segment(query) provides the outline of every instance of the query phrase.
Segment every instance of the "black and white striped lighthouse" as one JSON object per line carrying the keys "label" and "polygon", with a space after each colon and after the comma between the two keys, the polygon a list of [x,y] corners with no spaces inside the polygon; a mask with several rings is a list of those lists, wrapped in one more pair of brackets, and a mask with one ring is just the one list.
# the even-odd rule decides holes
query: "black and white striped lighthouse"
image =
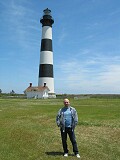
{"label": "black and white striped lighthouse", "polygon": [[49,93],[49,95],[53,95],[53,97],[55,96],[54,89],[54,82],[53,65],[53,56],[52,39],[52,25],[54,22],[54,21],[51,15],[51,10],[48,9],[48,8],[43,11],[44,12],[43,16],[40,20],[40,21],[42,24],[42,35],[41,44],[40,57],[39,74],[38,86],[44,86],[42,85],[46,84],[50,90]]}

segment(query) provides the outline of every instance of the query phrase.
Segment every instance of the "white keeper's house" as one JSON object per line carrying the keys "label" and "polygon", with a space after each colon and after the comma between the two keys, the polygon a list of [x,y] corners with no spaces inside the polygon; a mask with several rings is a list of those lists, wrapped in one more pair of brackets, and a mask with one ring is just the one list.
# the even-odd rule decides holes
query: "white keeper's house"
{"label": "white keeper's house", "polygon": [[48,95],[49,90],[50,91],[48,87],[47,87],[45,82],[44,85],[45,86],[34,86],[36,87],[32,86],[32,84],[31,82],[28,88],[23,92],[26,94],[27,98],[37,98],[35,99],[40,98],[48,98],[49,96]]}

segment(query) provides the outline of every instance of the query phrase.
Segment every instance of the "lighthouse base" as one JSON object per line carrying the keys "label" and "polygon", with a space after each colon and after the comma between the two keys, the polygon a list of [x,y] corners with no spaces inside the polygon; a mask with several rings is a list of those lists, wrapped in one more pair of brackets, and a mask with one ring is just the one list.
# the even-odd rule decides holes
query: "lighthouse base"
{"label": "lighthouse base", "polygon": [[38,82],[38,86],[44,86],[45,83],[46,85],[49,89],[48,96],[49,94],[49,98],[56,98],[56,95],[54,91],[54,78],[50,77],[39,77]]}
{"label": "lighthouse base", "polygon": [[48,98],[56,98],[56,94],[54,93],[48,93]]}

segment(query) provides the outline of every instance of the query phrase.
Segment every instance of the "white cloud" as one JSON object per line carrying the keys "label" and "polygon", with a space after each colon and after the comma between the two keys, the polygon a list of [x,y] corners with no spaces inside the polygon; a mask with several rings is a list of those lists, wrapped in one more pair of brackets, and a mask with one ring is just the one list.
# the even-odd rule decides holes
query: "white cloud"
{"label": "white cloud", "polygon": [[[120,93],[120,57],[107,57],[104,56],[100,57],[92,57],[88,60],[84,60],[84,62],[81,61],[77,59],[67,59],[67,61],[62,61],[59,65],[60,76],[61,75],[63,76],[57,77],[56,82],[60,83],[60,86],[65,86],[65,90],[67,90],[69,94],[70,91],[76,93]],[[63,92],[65,91],[60,91]]]}
{"label": "white cloud", "polygon": [[120,10],[118,9],[116,10],[115,10],[109,13],[110,16],[112,16],[120,13]]}
{"label": "white cloud", "polygon": [[58,44],[60,45],[64,43],[65,38],[67,38],[67,32],[65,28],[65,27],[61,29],[59,33]]}
{"label": "white cloud", "polygon": [[[99,76],[102,81],[102,83],[103,81],[106,86],[112,85],[115,85],[116,87],[116,84],[120,83],[120,65],[117,65],[113,64],[115,65],[110,65],[106,66],[106,68],[104,72],[100,73],[100,75]],[[118,85],[117,87],[119,87]]]}
{"label": "white cloud", "polygon": [[[4,25],[4,24],[6,25],[2,28],[6,28],[6,32],[4,32],[4,37],[9,37],[6,39],[10,39],[9,44],[11,41],[12,45],[14,41],[15,42],[23,48],[30,47],[30,48],[33,46],[33,47],[37,44],[39,44],[40,39],[38,34],[35,33],[38,32],[39,23],[39,19],[37,23],[36,15],[35,11],[31,9],[31,3],[27,1],[20,1],[10,0],[12,1],[8,1],[8,3],[1,2],[4,9],[2,9],[1,14],[2,12],[2,16],[1,16],[4,22],[4,23],[1,24]],[[39,28],[39,32],[40,34],[40,30]],[[31,43],[34,45],[30,45]]]}

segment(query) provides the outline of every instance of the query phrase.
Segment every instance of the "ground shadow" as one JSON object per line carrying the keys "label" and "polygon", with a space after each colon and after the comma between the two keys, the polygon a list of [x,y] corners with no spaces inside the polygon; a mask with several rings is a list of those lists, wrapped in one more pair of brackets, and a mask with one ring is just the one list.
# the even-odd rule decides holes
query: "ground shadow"
{"label": "ground shadow", "polygon": [[[52,156],[59,156],[63,155],[63,152],[58,152],[53,151],[49,152],[45,152],[47,155]],[[69,154],[69,156],[74,156],[74,154]]]}
{"label": "ground shadow", "polygon": [[57,155],[63,155],[63,152],[58,152],[53,151],[49,152],[44,152],[48,155],[54,156]]}

